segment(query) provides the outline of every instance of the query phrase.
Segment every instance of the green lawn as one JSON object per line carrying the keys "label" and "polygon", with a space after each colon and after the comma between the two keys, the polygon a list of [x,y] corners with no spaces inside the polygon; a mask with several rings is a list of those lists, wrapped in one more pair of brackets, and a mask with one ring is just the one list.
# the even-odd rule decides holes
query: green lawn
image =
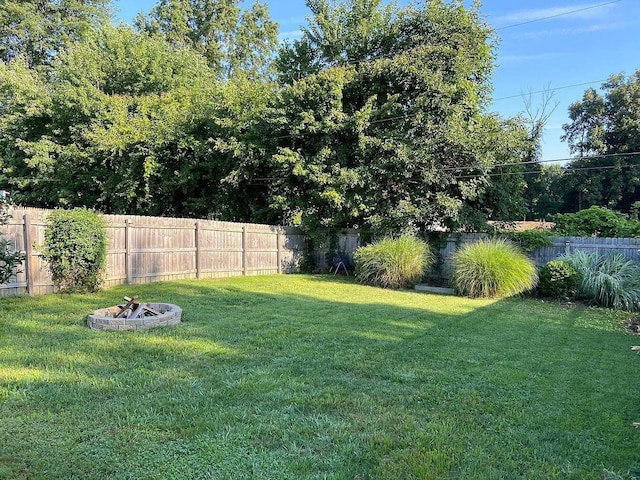
{"label": "green lawn", "polygon": [[[528,299],[490,301],[375,289],[334,277],[272,276],[209,281],[191,281],[120,287],[92,295],[64,295],[0,299],[0,478],[59,479],[127,478],[136,479],[301,479],[312,478],[373,479],[448,478],[455,479],[602,479],[604,469],[628,477],[640,474],[640,431],[631,425],[640,419],[640,356],[629,348],[640,342],[620,325],[625,316],[605,310],[561,306]],[[83,323],[87,314],[97,308],[118,303],[125,294],[138,294],[143,301],[163,301],[184,307],[184,324],[146,332],[106,332],[89,330]]]}

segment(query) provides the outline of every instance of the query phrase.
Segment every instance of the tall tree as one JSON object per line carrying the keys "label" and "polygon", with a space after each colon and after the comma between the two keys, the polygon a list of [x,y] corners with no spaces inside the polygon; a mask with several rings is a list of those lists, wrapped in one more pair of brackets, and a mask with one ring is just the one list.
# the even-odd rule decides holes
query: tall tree
{"label": "tall tree", "polygon": [[2,160],[3,180],[16,191],[16,200],[45,207],[65,205],[96,207],[108,212],[137,213],[173,213],[181,209],[181,202],[162,202],[157,197],[173,198],[172,185],[180,185],[180,163],[185,152],[191,152],[195,143],[190,137],[191,128],[206,114],[207,105],[218,96],[213,74],[199,55],[185,48],[177,49],[159,39],[137,34],[128,27],[104,27],[88,41],[76,43],[60,54],[53,65],[53,76],[41,76],[16,61],[0,70],[0,106],[11,110],[12,115],[1,117],[5,127],[0,142],[6,154]]}
{"label": "tall tree", "polygon": [[570,123],[564,125],[565,134],[562,138],[568,142],[572,153],[578,154],[581,158],[572,161],[567,168],[564,211],[574,211],[596,205],[628,212],[634,202],[640,201],[640,153],[640,112],[640,69],[628,78],[621,74],[613,75],[602,86],[603,95],[592,88],[585,91],[582,100],[572,103],[569,108]]}
{"label": "tall tree", "polygon": [[493,183],[487,175],[496,163],[519,162],[528,146],[524,128],[517,120],[505,122],[483,113],[490,89],[489,80],[492,69],[492,32],[480,19],[478,7],[466,10],[461,2],[430,1],[422,7],[411,6],[401,10],[377,0],[352,0],[339,4],[323,0],[312,0],[307,3],[314,14],[302,38],[284,47],[277,60],[281,82],[290,86],[283,91],[282,114],[283,121],[277,154],[273,155],[272,205],[281,211],[284,218],[312,228],[334,226],[360,226],[380,231],[421,230],[439,223],[449,226],[486,221],[487,217],[507,215],[512,208],[505,203],[516,196],[497,193],[500,188],[523,188],[522,179],[512,183],[507,177]]}
{"label": "tall tree", "polygon": [[62,49],[73,42],[85,39],[96,26],[108,24],[111,14],[111,0],[39,0],[35,1],[13,0],[3,0],[0,4],[0,60],[7,63],[20,56],[25,58],[28,66],[32,67],[49,65]]}
{"label": "tall tree", "polygon": [[277,23],[271,20],[267,6],[256,1],[249,9],[243,10],[240,6],[240,0],[160,0],[148,16],[140,15],[135,22],[139,29],[154,34],[160,34],[175,45],[191,47],[203,55],[211,66],[224,78],[230,78],[241,72],[248,73],[252,76],[263,76],[268,72],[277,43],[278,27]]}

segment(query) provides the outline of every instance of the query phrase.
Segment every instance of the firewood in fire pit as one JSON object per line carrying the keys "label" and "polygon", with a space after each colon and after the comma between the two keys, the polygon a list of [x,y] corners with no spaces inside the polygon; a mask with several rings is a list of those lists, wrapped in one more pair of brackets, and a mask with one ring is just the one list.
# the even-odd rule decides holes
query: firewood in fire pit
{"label": "firewood in fire pit", "polygon": [[128,302],[123,306],[119,308],[121,308],[120,312],[115,315],[115,318],[121,318],[126,317],[128,318],[130,313],[139,306],[138,299],[137,295],[131,298],[126,296],[124,298],[125,302]]}

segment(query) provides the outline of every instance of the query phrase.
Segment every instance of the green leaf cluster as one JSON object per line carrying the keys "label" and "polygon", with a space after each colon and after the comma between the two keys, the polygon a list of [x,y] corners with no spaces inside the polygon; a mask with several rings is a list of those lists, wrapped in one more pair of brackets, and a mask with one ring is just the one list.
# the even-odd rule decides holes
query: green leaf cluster
{"label": "green leaf cluster", "polygon": [[551,238],[551,233],[547,231],[541,231],[533,229],[532,230],[516,231],[502,231],[498,233],[519,247],[521,251],[528,254],[533,252],[540,248],[541,248],[553,245]]}
{"label": "green leaf cluster", "polygon": [[541,267],[539,274],[539,284],[542,294],[548,297],[559,299],[574,298],[578,292],[581,281],[581,276],[578,270],[568,260],[552,260]]}
{"label": "green leaf cluster", "polygon": [[640,236],[640,221],[631,219],[624,215],[602,207],[594,206],[576,213],[566,214],[558,214],[555,219],[556,224],[552,230],[558,235],[582,237],[587,237],[632,238]]}
{"label": "green leaf cluster", "polygon": [[[358,227],[379,233],[420,232],[438,226],[477,226],[489,219],[519,214],[524,183],[518,176],[505,176],[493,181],[488,175],[497,163],[518,163],[529,150],[530,143],[524,127],[517,119],[503,120],[484,112],[489,90],[488,80],[492,69],[492,32],[481,20],[477,10],[437,1],[400,10],[381,6],[381,1],[353,0],[340,4],[319,0],[310,3],[314,15],[302,38],[281,49],[277,62],[283,83],[291,85],[283,91],[282,131],[273,160],[272,206],[286,221],[298,222],[307,229],[336,226]],[[503,169],[516,173],[521,166]]]}
{"label": "green leaf cluster", "polygon": [[106,225],[103,217],[92,211],[85,209],[75,209],[71,210],[56,210],[48,215],[44,243],[41,247],[42,255],[48,266],[54,285],[64,292],[92,292],[98,289],[103,280],[104,271],[106,263],[107,242]]}
{"label": "green leaf cluster", "polygon": [[139,30],[154,35],[162,36],[168,43],[191,48],[204,57],[211,68],[222,78],[232,78],[239,74],[259,78],[268,74],[270,70],[270,58],[277,44],[278,24],[271,20],[267,6],[256,0],[249,8],[241,8],[241,0],[160,0],[152,9],[149,15],[139,15],[135,21]]}

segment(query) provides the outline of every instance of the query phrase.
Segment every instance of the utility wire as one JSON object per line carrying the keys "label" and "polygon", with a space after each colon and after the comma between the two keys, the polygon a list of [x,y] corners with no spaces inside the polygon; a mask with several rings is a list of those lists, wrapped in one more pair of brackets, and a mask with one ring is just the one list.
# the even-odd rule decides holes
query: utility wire
{"label": "utility wire", "polygon": [[[609,79],[601,79],[603,80],[598,80],[587,82],[579,83],[557,87],[547,89],[533,92],[527,92],[526,95],[530,94],[532,95],[545,93],[565,89],[572,88],[580,86],[591,85],[595,83],[601,83],[606,81]],[[503,100],[516,98],[521,97],[526,94],[521,93],[521,94],[502,97],[496,98],[491,101],[499,101]]]}
{"label": "utility wire", "polygon": [[[454,176],[453,178],[457,180],[484,177],[499,177],[506,176],[525,175],[540,174],[544,172],[541,170],[529,170],[531,171],[517,172],[507,172],[491,173],[468,175]],[[628,164],[624,165],[611,165],[591,167],[577,167],[579,168],[570,167],[566,168],[564,172],[566,173],[578,171],[584,171],[607,170],[629,168],[636,168],[640,167],[640,164]]]}
{"label": "utility wire", "polygon": [[615,0],[609,2],[593,5],[586,7],[570,11],[564,12],[549,16],[530,20],[498,28],[495,30],[502,30],[541,21],[555,18],[567,15],[584,11],[604,6],[621,2],[623,0]]}
{"label": "utility wire", "polygon": [[[589,156],[585,156],[565,158],[558,159],[536,160],[521,162],[516,162],[497,164],[489,165],[483,168],[496,168],[510,166],[515,166],[544,163],[557,162],[564,162],[569,161],[571,162],[579,160],[590,160],[602,158],[612,158],[619,157],[636,156],[640,155],[640,151],[633,152],[612,154],[606,154]],[[441,171],[451,171],[482,168],[482,166],[461,166],[459,167],[446,167],[441,169]]]}

